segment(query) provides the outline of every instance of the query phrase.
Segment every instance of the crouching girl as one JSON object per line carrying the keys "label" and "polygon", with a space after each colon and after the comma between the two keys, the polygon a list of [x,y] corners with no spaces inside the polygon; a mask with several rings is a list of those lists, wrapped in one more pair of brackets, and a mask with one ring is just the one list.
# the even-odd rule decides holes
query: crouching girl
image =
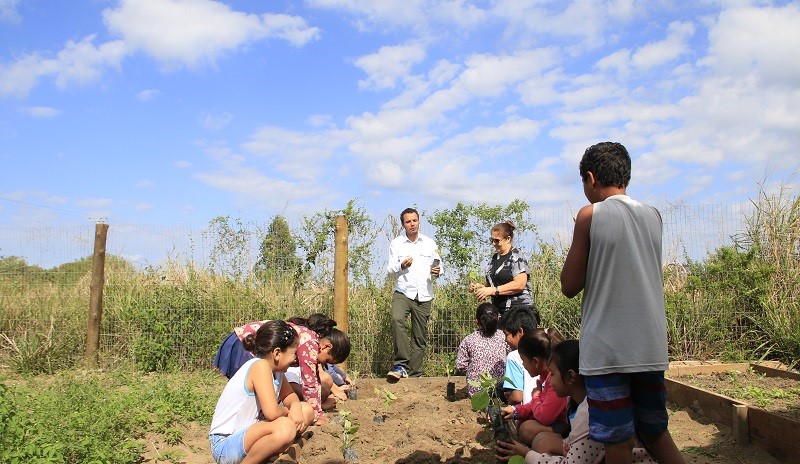
{"label": "crouching girl", "polygon": [[259,463],[286,450],[301,433],[313,422],[314,412],[308,403],[300,401],[286,380],[284,373],[294,363],[298,346],[297,332],[284,321],[266,321],[254,334],[248,334],[242,342],[246,350],[250,351],[255,357],[245,363],[227,383],[217,403],[211,425],[209,437],[213,457],[218,464]]}

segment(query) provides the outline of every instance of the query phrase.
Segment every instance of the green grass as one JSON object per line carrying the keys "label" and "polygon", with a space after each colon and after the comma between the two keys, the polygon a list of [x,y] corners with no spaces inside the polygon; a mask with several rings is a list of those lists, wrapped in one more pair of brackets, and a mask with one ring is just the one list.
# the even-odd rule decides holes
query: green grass
{"label": "green grass", "polygon": [[224,379],[212,371],[174,373],[142,374],[133,369],[119,368],[112,371],[68,370],[53,375],[21,376],[11,375],[0,384],[0,429],[5,430],[0,436],[0,463],[139,463],[146,448],[141,438],[148,433],[156,433],[167,443],[176,443],[182,440],[180,425],[189,422],[210,423],[214,406]]}

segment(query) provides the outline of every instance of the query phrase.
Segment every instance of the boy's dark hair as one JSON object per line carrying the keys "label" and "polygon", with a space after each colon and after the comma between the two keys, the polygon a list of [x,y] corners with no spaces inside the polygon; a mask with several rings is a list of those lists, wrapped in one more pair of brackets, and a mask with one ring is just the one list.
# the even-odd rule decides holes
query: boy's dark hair
{"label": "boy's dark hair", "polygon": [[287,322],[280,320],[271,320],[265,322],[255,333],[246,335],[242,341],[242,345],[246,350],[251,352],[256,357],[265,357],[277,347],[282,351],[286,349],[292,345],[297,337],[296,331]]}
{"label": "boy's dark hair", "polygon": [[334,359],[334,363],[340,363],[345,361],[349,356],[351,349],[351,344],[347,335],[339,329],[333,328],[327,336],[319,338],[326,338],[332,343],[331,355]]}
{"label": "boy's dark hair", "polygon": [[417,210],[413,208],[410,207],[403,210],[400,215],[400,219],[401,225],[403,222],[403,217],[407,214],[416,214],[418,219],[419,219],[419,214]]}
{"label": "boy's dark hair", "polygon": [[297,316],[287,319],[288,322],[305,327],[315,332],[320,338],[324,338],[328,336],[332,329],[336,327],[337,322],[331,319],[327,315],[320,313],[315,313],[305,318]]}
{"label": "boy's dark hair", "polygon": [[631,159],[626,148],[622,144],[615,142],[601,142],[587,148],[580,162],[579,169],[581,177],[585,183],[587,179],[587,173],[591,171],[594,175],[595,179],[606,186],[614,186],[619,188],[623,188],[627,186],[630,180],[631,174]]}
{"label": "boy's dark hair", "polygon": [[476,319],[478,323],[480,333],[485,337],[492,337],[495,333],[497,331],[499,319],[499,311],[491,302],[484,302],[479,304],[476,310]]}
{"label": "boy's dark hair", "polygon": [[551,352],[550,361],[556,365],[563,377],[570,370],[574,371],[576,374],[579,373],[579,341],[574,339],[567,340],[564,340],[553,347]]}
{"label": "boy's dark hair", "polygon": [[512,334],[517,334],[522,329],[524,334],[530,333],[539,326],[539,319],[536,310],[532,308],[519,306],[511,308],[504,313],[500,320],[500,328],[503,330]]}
{"label": "boy's dark hair", "polygon": [[545,329],[541,328],[537,328],[530,332],[526,332],[519,342],[518,347],[519,354],[528,358],[534,358],[538,357],[548,361],[551,354],[551,350],[557,345],[565,339],[556,329],[551,328]]}

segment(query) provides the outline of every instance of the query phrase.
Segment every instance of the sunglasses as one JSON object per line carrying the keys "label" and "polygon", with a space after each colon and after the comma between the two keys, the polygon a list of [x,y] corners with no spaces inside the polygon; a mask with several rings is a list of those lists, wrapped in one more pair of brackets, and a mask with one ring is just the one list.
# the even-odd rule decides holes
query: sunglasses
{"label": "sunglasses", "polygon": [[504,239],[490,238],[490,243],[494,244],[495,245],[499,244]]}

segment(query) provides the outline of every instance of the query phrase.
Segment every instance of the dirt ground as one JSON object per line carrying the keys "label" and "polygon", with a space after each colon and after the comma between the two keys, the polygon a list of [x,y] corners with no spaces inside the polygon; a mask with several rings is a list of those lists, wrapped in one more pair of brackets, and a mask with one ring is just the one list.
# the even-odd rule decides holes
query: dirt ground
{"label": "dirt ground", "polygon": [[[465,392],[466,382],[464,377],[453,377],[458,389],[456,401],[446,400],[446,379],[438,376],[404,380],[390,385],[385,379],[358,379],[358,398],[339,403],[337,411],[349,411],[358,422],[359,429],[355,435],[355,449],[359,463],[404,463],[408,464],[433,463],[495,463],[490,430],[486,426],[482,415],[472,411]],[[689,464],[721,463],[776,464],[779,462],[755,445],[737,446],[730,427],[714,424],[690,410],[671,410],[670,431]],[[342,428],[337,412],[329,413],[333,421],[325,426],[315,426],[286,453],[275,461],[281,464],[346,464],[341,450]],[[163,462],[197,464],[212,464],[207,439],[208,424],[188,424],[184,432],[184,441],[174,448],[154,441],[149,442],[146,462]],[[386,410],[381,399],[375,391],[376,387],[380,389],[386,388],[397,397]],[[385,416],[381,424],[374,421],[375,416]]]}

